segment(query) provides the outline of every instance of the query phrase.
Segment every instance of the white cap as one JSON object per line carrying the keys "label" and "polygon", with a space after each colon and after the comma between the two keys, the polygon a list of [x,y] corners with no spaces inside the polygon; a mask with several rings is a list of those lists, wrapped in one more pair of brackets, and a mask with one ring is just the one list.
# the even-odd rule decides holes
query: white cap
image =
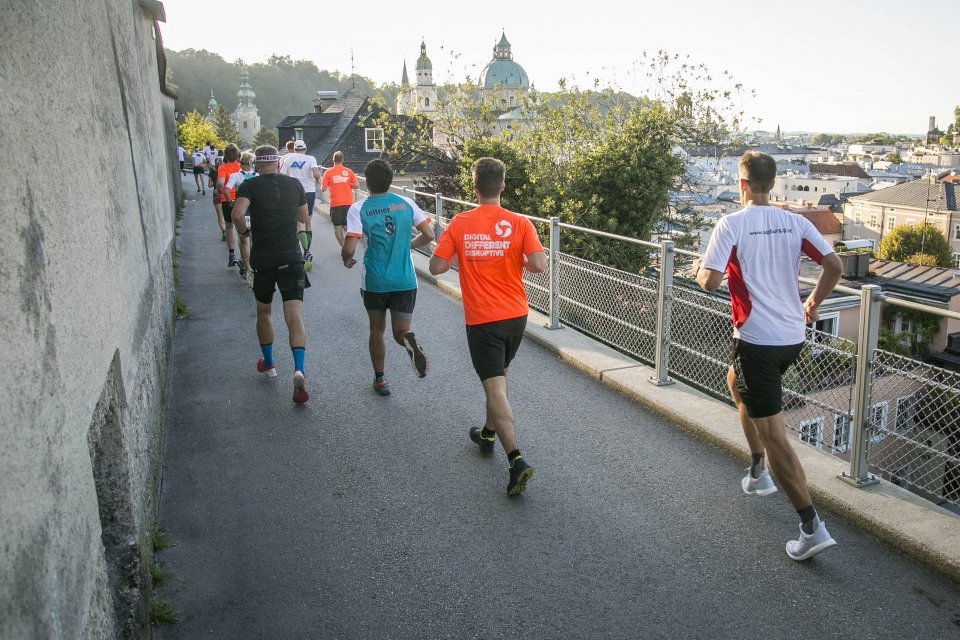
{"label": "white cap", "polygon": [[294,149],[305,149],[307,148],[305,142],[302,140],[297,140],[294,145]]}

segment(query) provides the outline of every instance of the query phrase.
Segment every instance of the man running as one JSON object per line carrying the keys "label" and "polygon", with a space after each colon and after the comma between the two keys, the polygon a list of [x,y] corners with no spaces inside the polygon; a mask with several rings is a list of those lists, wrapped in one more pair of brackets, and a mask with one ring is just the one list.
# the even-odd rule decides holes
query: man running
{"label": "man running", "polygon": [[472,427],[469,431],[470,439],[477,444],[482,454],[493,454],[495,437],[499,437],[510,464],[507,494],[512,497],[522,493],[534,470],[523,460],[517,444],[514,416],[508,398],[508,369],[521,344],[527,320],[528,306],[523,284],[523,267],[533,274],[543,272],[547,265],[544,250],[531,221],[500,206],[506,171],[504,163],[494,158],[479,158],[472,166],[474,190],[480,204],[479,208],[456,215],[442,233],[429,266],[431,273],[436,275],[446,272],[457,262],[463,300],[468,347],[474,368],[482,383],[486,398],[486,420],[483,428]]}
{"label": "man running", "polygon": [[[317,187],[321,179],[321,174],[315,158],[305,153],[306,145],[302,139],[294,142],[294,150],[283,157],[280,173],[298,179],[304,190],[309,213],[312,218]],[[307,224],[303,225],[298,224],[298,235],[304,254],[304,268],[309,272],[312,268],[312,255],[310,251],[312,240],[312,231],[311,218],[308,218]]]}
{"label": "man running", "polygon": [[[777,165],[771,156],[754,151],[745,153],[739,163],[739,197],[744,209],[720,218],[702,259],[694,262],[695,278],[703,290],[716,291],[726,272],[731,300],[734,330],[733,363],[727,374],[728,387],[736,406],[753,457],[740,486],[746,494],[764,496],[778,491],[764,463],[765,454],[769,454],[770,467],[801,519],[799,539],[787,542],[786,551],[791,559],[802,561],[836,544],[812,505],[803,469],[786,435],[782,404],[781,377],[799,356],[805,340],[805,324],[818,320],[818,307],[836,286],[842,271],[841,261],[813,225],[804,217],[769,205],[769,193],[776,181]],[[814,289],[802,305],[797,291],[801,252],[822,265],[822,272]]]}
{"label": "man running", "polygon": [[215,165],[216,160],[219,155],[215,146],[211,141],[207,141],[206,145],[203,150],[203,152],[207,160],[208,167],[211,167]]}
{"label": "man running", "polygon": [[346,221],[346,217],[350,207],[353,203],[353,190],[357,188],[358,184],[355,174],[351,169],[343,166],[343,152],[338,150],[333,155],[334,166],[329,169],[324,173],[321,185],[323,191],[330,190],[330,217],[334,228],[335,236],[340,246],[344,244]]}
{"label": "man running", "polygon": [[[309,220],[304,193],[299,181],[279,174],[279,155],[274,147],[265,145],[256,148],[256,166],[259,176],[244,180],[237,190],[237,198],[232,210],[233,223],[240,235],[252,237],[250,262],[254,272],[254,291],[257,313],[256,328],[262,354],[256,370],[267,377],[277,376],[272,349],[274,337],[271,314],[274,291],[279,290],[283,304],[283,311],[294,361],[293,402],[301,405],[309,400],[305,379],[305,331],[302,315],[302,304],[304,289],[310,286],[305,272],[296,234],[297,222],[305,223]],[[245,217],[249,213],[250,227],[246,226]]]}
{"label": "man running", "polygon": [[186,175],[184,167],[185,161],[185,150],[182,146],[178,144],[177,148],[177,152],[180,171],[182,176]]}
{"label": "man running", "polygon": [[[230,206],[232,219],[232,207],[235,202],[235,189],[247,179],[258,176],[253,167],[255,155],[247,150],[240,154],[240,164],[241,170],[230,175],[224,189],[231,199]],[[240,273],[249,287],[253,289],[253,274],[249,264],[250,256],[250,238],[241,236],[239,238],[241,259],[242,263]]]}
{"label": "man running", "polygon": [[206,156],[200,151],[199,147],[194,147],[194,150],[191,156],[193,173],[197,187],[197,192],[205,195],[205,184],[204,180],[206,173]]}
{"label": "man running", "polygon": [[[410,250],[429,244],[435,237],[430,220],[411,199],[387,192],[394,176],[390,166],[385,160],[375,159],[367,164],[364,171],[370,196],[350,207],[347,217],[347,231],[341,254],[344,265],[351,269],[356,263],[354,256],[358,240],[363,239],[365,248],[361,278],[361,293],[368,316],[370,329],[368,345],[375,376],[374,389],[381,396],[391,395],[384,372],[386,313],[390,312],[392,333],[395,341],[406,349],[417,377],[423,378],[427,371],[427,359],[411,327],[417,292],[417,281]],[[419,234],[411,240],[411,229],[419,230]]]}
{"label": "man running", "polygon": [[[232,208],[236,195],[234,190],[224,189],[230,176],[241,171],[241,166],[239,162],[240,152],[236,144],[230,142],[224,149],[224,162],[217,167],[216,190],[221,195],[221,201],[220,205],[225,226],[229,254],[228,261],[228,267],[238,266],[242,278],[246,276],[247,258],[245,258],[244,242],[248,239],[235,237],[232,219]],[[240,259],[234,254],[239,244]]]}

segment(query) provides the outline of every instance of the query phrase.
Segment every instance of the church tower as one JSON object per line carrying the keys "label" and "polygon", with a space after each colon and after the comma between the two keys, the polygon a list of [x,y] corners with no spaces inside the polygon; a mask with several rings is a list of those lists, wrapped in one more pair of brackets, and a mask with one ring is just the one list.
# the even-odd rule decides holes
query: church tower
{"label": "church tower", "polygon": [[212,91],[211,90],[210,99],[207,105],[208,111],[205,117],[206,120],[212,122],[214,117],[214,113],[218,106],[217,102]]}
{"label": "church tower", "polygon": [[417,85],[415,89],[416,105],[416,113],[430,114],[437,110],[437,89],[433,81],[432,72],[432,64],[426,53],[426,46],[424,40],[421,43],[421,53],[417,61],[416,66]]}
{"label": "church tower", "polygon": [[258,114],[258,109],[254,101],[256,95],[251,88],[248,69],[244,68],[241,72],[241,79],[240,88],[237,94],[238,105],[231,116],[239,132],[245,146],[251,146],[254,138],[261,125],[261,120]]}
{"label": "church tower", "polygon": [[414,90],[411,86],[409,80],[406,63],[404,62],[400,88],[397,96],[396,111],[398,115],[405,115],[407,116],[416,114],[416,96]]}

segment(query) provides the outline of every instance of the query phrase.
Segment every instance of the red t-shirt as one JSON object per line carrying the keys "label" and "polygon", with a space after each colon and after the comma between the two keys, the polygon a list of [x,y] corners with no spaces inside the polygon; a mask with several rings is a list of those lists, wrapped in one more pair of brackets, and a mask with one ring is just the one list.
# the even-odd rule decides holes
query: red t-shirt
{"label": "red t-shirt", "polygon": [[350,169],[341,165],[336,165],[325,172],[322,179],[321,188],[330,190],[330,207],[345,206],[350,206],[353,202],[352,190],[357,184],[357,180],[354,172]]}
{"label": "red t-shirt", "polygon": [[[241,167],[239,162],[222,163],[217,169],[218,179],[222,177],[225,186],[228,181],[231,174],[241,171]],[[229,200],[235,200],[235,187],[229,191]]]}
{"label": "red t-shirt", "polygon": [[528,219],[495,205],[482,205],[476,209],[456,215],[443,232],[433,254],[447,261],[456,256],[464,306],[465,321],[467,325],[483,324],[528,315],[528,306],[522,280],[524,256],[544,250],[533,225]]}

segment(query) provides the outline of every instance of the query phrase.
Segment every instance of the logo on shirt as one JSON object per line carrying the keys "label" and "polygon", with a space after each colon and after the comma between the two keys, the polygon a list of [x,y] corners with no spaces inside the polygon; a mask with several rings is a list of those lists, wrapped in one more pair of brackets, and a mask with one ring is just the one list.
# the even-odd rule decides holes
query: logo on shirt
{"label": "logo on shirt", "polygon": [[290,166],[294,169],[303,169],[306,163],[306,160],[303,161],[291,162]]}
{"label": "logo on shirt", "polygon": [[390,237],[394,235],[396,227],[392,216],[386,215],[384,221],[384,227],[386,236]]}
{"label": "logo on shirt", "polygon": [[495,224],[495,231],[496,235],[506,238],[512,234],[512,227],[511,223],[505,220],[501,220]]}

